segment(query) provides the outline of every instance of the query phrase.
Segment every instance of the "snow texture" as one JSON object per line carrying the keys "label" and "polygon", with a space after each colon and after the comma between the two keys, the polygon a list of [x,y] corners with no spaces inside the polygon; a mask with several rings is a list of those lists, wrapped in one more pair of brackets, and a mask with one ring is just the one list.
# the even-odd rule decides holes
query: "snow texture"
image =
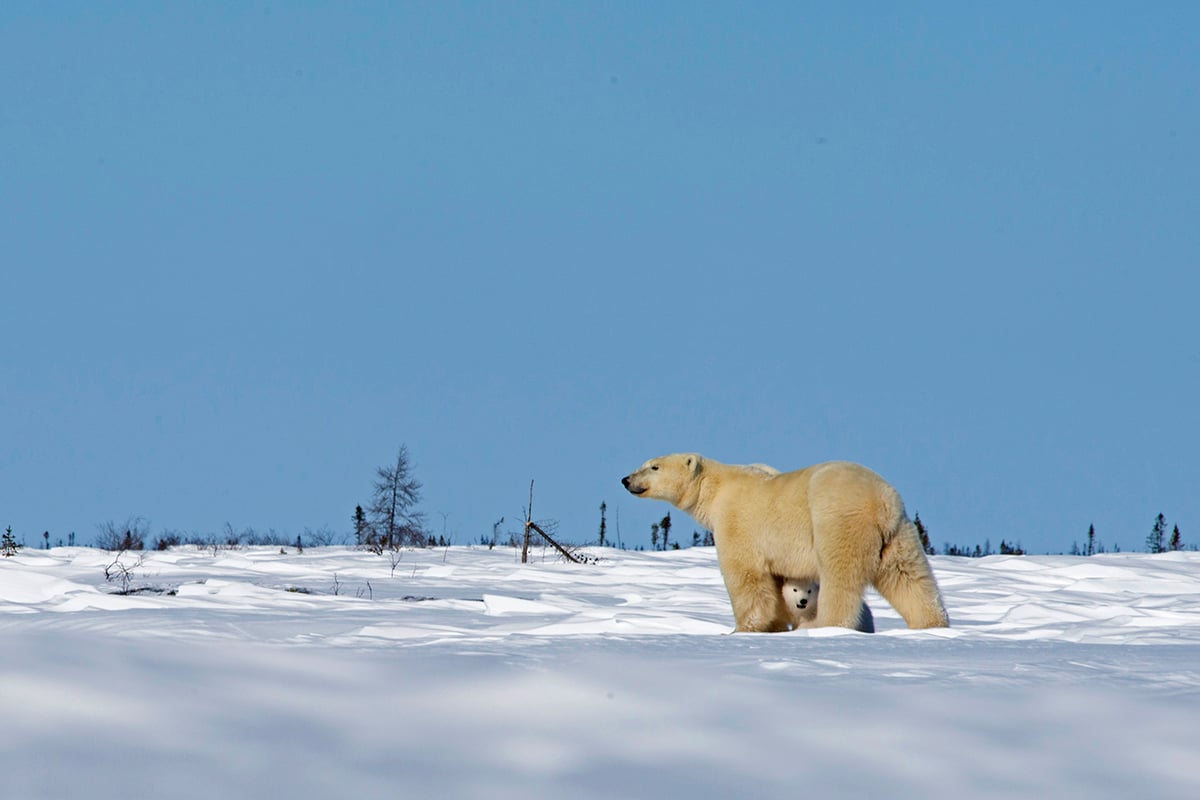
{"label": "snow texture", "polygon": [[870,593],[878,634],[818,628],[783,634],[730,634],[733,618],[711,547],[656,554],[591,549],[599,564],[563,564],[547,553],[522,566],[510,549],[456,548],[405,552],[394,572],[388,558],[337,547],[281,554],[277,547],[215,552],[189,548],[122,558],[133,570],[132,594],[118,595],[103,574],[114,555],[89,549],[24,550],[0,562],[0,795],[6,800],[100,800],[104,798],[487,798],[780,797],[920,796],[928,798],[1197,798],[1200,789],[1200,554],[933,558],[954,627],[910,632],[884,600]]}

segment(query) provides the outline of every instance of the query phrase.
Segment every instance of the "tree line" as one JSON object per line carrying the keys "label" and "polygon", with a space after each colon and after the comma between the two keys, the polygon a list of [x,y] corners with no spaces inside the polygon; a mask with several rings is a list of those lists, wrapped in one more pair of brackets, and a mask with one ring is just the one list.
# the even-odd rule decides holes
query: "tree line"
{"label": "tree line", "polygon": [[[966,546],[945,542],[940,552],[932,542],[927,527],[917,512],[912,519],[922,546],[928,555],[944,555],[977,558],[993,555],[1028,555],[1019,541],[1012,542],[1002,539],[994,550],[990,539],[985,539],[984,543]],[[1200,549],[1195,545],[1185,546],[1179,527],[1175,525],[1169,538],[1165,533],[1167,525],[1164,515],[1160,513],[1155,520],[1151,533],[1147,538],[1146,552],[1153,553]],[[671,519],[669,513],[661,520],[650,525],[651,550],[681,549],[680,541],[670,541]],[[1108,552],[1095,534],[1095,526],[1091,524],[1083,548],[1076,541],[1070,550],[1071,555],[1094,555]],[[599,546],[613,546],[607,537],[607,505],[602,502],[600,506]],[[691,546],[714,546],[713,533],[706,530],[703,534],[693,530]],[[1111,552],[1121,552],[1119,545],[1114,547]]]}
{"label": "tree line", "polygon": [[[421,497],[422,484],[416,478],[406,445],[401,445],[394,462],[377,468],[370,498],[366,503],[357,505],[351,518],[353,542],[357,545],[378,552],[406,547],[420,547],[448,544],[443,536],[435,538],[425,527],[425,515],[416,509]],[[326,527],[316,529],[308,528],[294,537],[271,530],[262,533],[251,528],[239,530],[229,523],[217,534],[188,534],[167,530],[153,537],[149,522],[139,516],[131,516],[121,523],[110,521],[98,524],[93,546],[103,550],[116,551],[166,550],[174,546],[191,545],[200,547],[275,546],[285,547],[324,546],[345,543],[347,537]],[[5,557],[25,546],[24,540],[19,542],[9,526],[0,539],[0,550]],[[43,549],[50,549],[50,532],[44,532]],[[74,547],[76,535],[71,533],[66,545]],[[55,546],[63,546],[64,542],[59,538]]]}
{"label": "tree line", "polygon": [[[1185,545],[1179,526],[1175,525],[1170,536],[1166,536],[1167,520],[1160,512],[1155,519],[1151,531],[1146,540],[1146,551],[1151,554],[1185,550],[1196,551],[1200,549],[1196,544]],[[953,556],[982,557],[996,554],[1003,555],[1027,555],[1019,542],[1014,544],[1001,539],[998,551],[992,550],[990,539],[982,545],[976,544],[972,548],[946,543],[940,554]],[[1114,545],[1111,551],[1107,550],[1097,534],[1093,523],[1089,528],[1083,544],[1074,541],[1068,555],[1091,556],[1109,552],[1118,553],[1122,550],[1119,545]],[[938,551],[932,546],[925,526],[917,513],[913,519],[923,546],[928,555],[937,555]]]}
{"label": "tree line", "polygon": [[[425,514],[417,509],[423,485],[415,476],[407,445],[400,445],[394,462],[377,468],[368,502],[357,504],[351,517],[353,544],[376,553],[410,547],[449,546],[445,536],[435,537],[427,528]],[[308,528],[295,538],[270,530],[262,534],[251,529],[239,531],[228,523],[220,534],[188,535],[167,531],[152,539],[148,523],[140,517],[131,517],[123,524],[107,522],[99,524],[95,547],[112,551],[154,549],[163,550],[182,545],[209,547],[256,545],[293,546],[301,551],[304,546],[327,546],[344,542],[346,538],[325,527],[316,530]],[[928,529],[917,512],[912,520],[926,554],[974,557],[1027,554],[1020,543],[1002,539],[995,551],[989,538],[982,545],[964,546],[945,542],[940,552],[932,543]],[[1145,541],[1146,552],[1153,553],[1200,549],[1195,544],[1186,545],[1177,523],[1168,535],[1167,517],[1159,512]],[[661,551],[681,548],[684,544],[672,537],[673,524],[670,513],[650,525],[650,549]],[[1090,526],[1082,546],[1074,541],[1069,554],[1087,556],[1109,552],[1097,536],[1094,524]],[[598,546],[625,549],[618,532],[615,544],[609,535],[606,503],[600,503]],[[26,544],[17,541],[9,526],[0,540],[0,555],[10,556]],[[715,545],[712,531],[693,531],[689,543],[693,547]],[[481,535],[479,543],[492,547],[497,545],[503,517],[494,524],[491,539]],[[50,532],[43,533],[43,548],[50,549]],[[516,535],[510,535],[508,544],[518,546]],[[69,546],[76,544],[74,532],[69,537]],[[1116,544],[1110,552],[1122,552]]]}

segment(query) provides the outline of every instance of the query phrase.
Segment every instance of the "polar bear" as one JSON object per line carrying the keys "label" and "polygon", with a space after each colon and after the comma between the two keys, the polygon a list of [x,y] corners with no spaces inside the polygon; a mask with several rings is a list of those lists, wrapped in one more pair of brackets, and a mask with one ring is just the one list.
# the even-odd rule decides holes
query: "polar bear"
{"label": "polar bear", "polygon": [[784,474],[763,465],[728,465],[694,454],[682,453],[651,459],[621,481],[633,495],[668,501],[714,532],[720,569],[729,594],[738,631],[782,631],[791,628],[792,616],[781,591],[787,579],[814,580],[821,586],[815,625],[857,628],[866,586],[872,584],[912,628],[946,627],[950,624],[932,570],[898,493],[882,477],[863,466],[848,462],[828,462]]}
{"label": "polar bear", "polygon": [[[792,630],[815,627],[818,607],[819,584],[811,580],[788,579],[781,579],[781,589],[785,603],[790,613]],[[859,632],[875,633],[873,615],[865,601],[861,605],[855,628]]]}

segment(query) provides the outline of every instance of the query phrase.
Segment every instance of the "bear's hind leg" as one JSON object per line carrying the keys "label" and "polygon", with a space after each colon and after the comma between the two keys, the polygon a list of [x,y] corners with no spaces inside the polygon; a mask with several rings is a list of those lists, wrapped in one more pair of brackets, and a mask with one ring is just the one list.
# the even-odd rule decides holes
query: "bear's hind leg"
{"label": "bear's hind leg", "polygon": [[872,582],[881,595],[895,608],[911,629],[949,627],[949,621],[937,583],[913,525],[907,518],[903,518],[894,534],[884,547],[876,576]]}
{"label": "bear's hind leg", "polygon": [[843,582],[822,580],[820,585],[815,626],[822,627],[835,626],[853,629],[860,629],[864,606],[863,589]]}
{"label": "bear's hind leg", "polygon": [[862,617],[865,590],[875,573],[878,562],[878,541],[862,535],[864,511],[856,508],[847,510],[830,499],[833,495],[822,495],[821,500],[813,502],[811,510],[814,548],[816,552],[819,574],[819,592],[816,625],[823,627],[834,626],[857,629],[863,624]]}

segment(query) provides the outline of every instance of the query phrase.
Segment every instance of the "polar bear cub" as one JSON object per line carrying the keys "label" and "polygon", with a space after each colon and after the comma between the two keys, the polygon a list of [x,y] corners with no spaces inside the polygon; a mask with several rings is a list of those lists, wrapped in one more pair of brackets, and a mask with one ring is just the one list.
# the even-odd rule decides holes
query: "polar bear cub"
{"label": "polar bear cub", "polygon": [[[818,607],[819,582],[807,580],[783,579],[781,589],[784,601],[790,611],[792,619],[791,626],[793,630],[804,628],[816,627],[816,622]],[[865,600],[861,606],[855,630],[866,633],[875,633],[873,615]]]}

